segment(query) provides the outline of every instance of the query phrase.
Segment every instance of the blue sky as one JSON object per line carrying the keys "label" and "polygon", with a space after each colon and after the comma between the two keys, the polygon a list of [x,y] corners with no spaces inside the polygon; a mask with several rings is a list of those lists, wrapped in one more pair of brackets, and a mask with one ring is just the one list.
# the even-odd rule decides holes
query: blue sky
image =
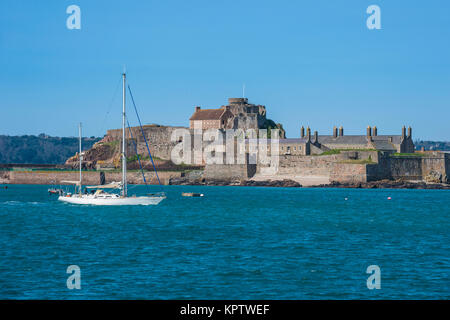
{"label": "blue sky", "polygon": [[[180,1],[108,1],[96,0],[22,1],[2,0],[0,6],[0,134],[18,135],[46,133],[52,135],[76,136],[78,122],[83,122],[85,135],[102,136],[107,129],[120,127],[121,102],[119,88],[113,100],[124,64],[144,123],[187,126],[195,105],[215,107],[225,104],[228,97],[241,97],[243,82],[250,102],[266,105],[268,117],[283,124],[289,138],[298,137],[301,125],[309,126],[321,134],[330,134],[333,125],[343,125],[347,134],[364,134],[367,125],[377,125],[380,134],[400,134],[402,125],[412,125],[414,139],[450,140],[450,5],[448,1],[381,1],[377,0],[315,1],[240,1],[198,0]],[[382,30],[368,30],[366,26],[366,7],[376,3],[381,9]],[[67,30],[66,25],[66,9],[71,3],[81,7],[81,30]],[[131,123],[136,124],[134,117],[130,114]]]}

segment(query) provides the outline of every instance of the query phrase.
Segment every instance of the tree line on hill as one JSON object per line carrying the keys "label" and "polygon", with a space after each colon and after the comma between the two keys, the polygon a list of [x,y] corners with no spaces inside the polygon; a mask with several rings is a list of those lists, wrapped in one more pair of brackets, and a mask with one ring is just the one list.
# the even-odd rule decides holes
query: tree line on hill
{"label": "tree line on hill", "polygon": [[[76,137],[53,137],[43,134],[37,136],[33,135],[12,136],[4,135],[0,135],[0,164],[10,163],[21,164],[64,164],[66,160],[77,152],[79,148],[79,139]],[[97,137],[84,137],[82,141],[83,150],[90,149],[95,143],[101,139]]]}

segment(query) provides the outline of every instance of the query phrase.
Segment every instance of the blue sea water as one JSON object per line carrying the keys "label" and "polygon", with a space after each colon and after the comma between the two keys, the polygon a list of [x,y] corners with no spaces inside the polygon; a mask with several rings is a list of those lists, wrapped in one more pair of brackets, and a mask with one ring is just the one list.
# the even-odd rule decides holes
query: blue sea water
{"label": "blue sea water", "polygon": [[[169,197],[158,206],[112,207],[78,206],[61,203],[47,194],[47,186],[10,185],[7,190],[0,189],[0,298],[9,299],[450,299],[450,190],[338,189],[174,186],[164,187]],[[81,290],[69,290],[66,285],[68,265],[78,265],[81,270]],[[381,272],[381,289],[368,290],[366,268],[371,265],[379,265]],[[206,195],[202,198],[181,197],[181,192],[200,192]],[[131,192],[144,193],[146,188],[138,185]]]}

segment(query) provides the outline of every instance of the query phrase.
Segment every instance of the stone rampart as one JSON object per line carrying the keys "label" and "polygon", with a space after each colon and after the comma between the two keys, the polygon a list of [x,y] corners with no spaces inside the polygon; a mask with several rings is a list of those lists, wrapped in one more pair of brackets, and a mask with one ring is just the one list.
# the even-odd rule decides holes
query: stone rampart
{"label": "stone rampart", "polygon": [[[171,139],[172,133],[177,129],[189,129],[184,127],[159,126],[155,125],[145,125],[143,129],[151,152],[154,157],[166,160],[170,160],[171,151],[178,142],[172,142]],[[131,127],[133,137],[137,142],[138,154],[147,154],[147,151],[144,138],[139,127]],[[108,130],[107,135],[113,140],[122,140],[122,129],[115,129],[113,130]],[[127,139],[131,138],[127,130]],[[134,151],[134,146],[132,146],[132,147]],[[129,154],[133,154],[131,151]]]}
{"label": "stone rampart", "polygon": [[[79,181],[79,172],[75,171],[48,171],[44,170],[42,171],[10,171],[8,176],[7,183],[14,184],[66,184],[61,181]],[[100,171],[84,171],[82,174],[84,184],[89,185],[95,185],[100,184]],[[167,185],[170,178],[177,178],[181,177],[181,172],[176,172],[162,171],[164,172],[157,172],[162,183]],[[144,184],[141,172],[128,172],[127,177],[128,183],[133,184]],[[122,176],[121,172],[111,172],[105,171],[105,176],[106,184],[115,181],[121,181]],[[158,184],[156,176],[154,172],[145,172],[146,179],[149,184]]]}

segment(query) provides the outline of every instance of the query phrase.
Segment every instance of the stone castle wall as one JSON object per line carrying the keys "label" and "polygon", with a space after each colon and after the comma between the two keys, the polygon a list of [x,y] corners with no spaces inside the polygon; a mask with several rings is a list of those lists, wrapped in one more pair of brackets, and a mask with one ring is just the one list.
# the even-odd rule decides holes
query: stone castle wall
{"label": "stone castle wall", "polygon": [[450,163],[450,155],[443,153],[433,153],[431,154],[426,154],[422,156],[393,156],[387,155],[381,156],[378,165],[373,167],[369,168],[369,175],[371,181],[386,179],[420,180],[422,180],[426,177],[434,172],[440,173],[443,177],[447,176],[448,177],[450,173],[449,169]]}
{"label": "stone castle wall", "polygon": [[381,166],[386,166],[387,164],[388,171],[391,175],[386,178],[398,179],[411,180],[421,180],[423,176],[422,169],[422,161],[421,157],[417,157],[413,156],[414,157],[404,157],[390,158],[385,162],[381,163]]}
{"label": "stone castle wall", "polygon": [[207,180],[222,180],[237,181],[246,180],[252,177],[255,173],[256,169],[256,165],[244,164],[223,165],[215,164],[206,165],[203,176]]}
{"label": "stone castle wall", "polygon": [[367,170],[368,164],[346,163],[335,163],[332,165],[332,169],[330,173],[330,182],[352,183],[356,183],[367,182],[368,180]]}
{"label": "stone castle wall", "polygon": [[[12,184],[57,184],[55,185],[64,184],[62,181],[79,181],[79,172],[73,171],[10,171],[6,182]],[[95,185],[100,184],[100,171],[87,171],[82,173],[83,179],[83,183],[87,185]],[[161,183],[168,184],[169,179],[182,177],[180,172],[173,172],[165,171],[163,172],[158,172]],[[127,172],[127,178],[129,184],[144,184],[142,176],[140,172]],[[121,181],[122,177],[121,172],[112,172],[104,171],[105,175],[106,183]],[[146,172],[145,174],[147,182],[150,184],[158,184],[156,176],[154,172]]]}
{"label": "stone castle wall", "polygon": [[[171,142],[171,137],[174,130],[179,129],[188,129],[184,127],[155,126],[142,126],[151,152],[154,157],[166,160],[170,160],[171,151],[177,142]],[[143,136],[139,127],[131,127],[133,137],[137,143],[138,154],[147,154],[147,150]],[[122,129],[115,129],[113,130],[108,130],[107,135],[113,140],[122,140]],[[131,143],[128,144],[129,155],[135,154],[134,145]],[[127,129],[127,139],[131,138]]]}
{"label": "stone castle wall", "polygon": [[377,164],[367,166],[368,181],[373,181],[385,179],[424,180],[429,175],[435,173],[441,174],[444,179],[450,176],[450,154],[440,153],[434,153],[421,156],[401,156],[381,155]]}
{"label": "stone castle wall", "polygon": [[[432,155],[399,157],[386,153],[374,151],[346,151],[339,154],[311,156],[289,155],[280,155],[278,170],[270,175],[270,179],[290,177],[294,179],[300,177],[326,177],[330,182],[353,183],[366,182],[387,179],[420,180],[425,180],[426,176],[437,172],[442,175],[444,180],[450,178],[450,154],[438,153]],[[264,175],[266,166],[259,165],[251,167],[247,165],[207,165],[205,171],[205,179],[251,179],[255,173],[260,177]]]}
{"label": "stone castle wall", "polygon": [[444,157],[445,165],[445,171],[448,178],[450,179],[450,153],[445,153]]}
{"label": "stone castle wall", "polygon": [[425,157],[422,158],[422,176],[424,177],[428,175],[433,171],[442,173],[444,175],[450,176],[449,165],[450,167],[450,154],[444,153],[438,153]]}
{"label": "stone castle wall", "polygon": [[279,165],[277,174],[282,175],[322,176],[329,176],[332,170],[334,164],[341,158],[340,155],[312,156],[302,156],[288,155],[284,155],[279,157]]}

